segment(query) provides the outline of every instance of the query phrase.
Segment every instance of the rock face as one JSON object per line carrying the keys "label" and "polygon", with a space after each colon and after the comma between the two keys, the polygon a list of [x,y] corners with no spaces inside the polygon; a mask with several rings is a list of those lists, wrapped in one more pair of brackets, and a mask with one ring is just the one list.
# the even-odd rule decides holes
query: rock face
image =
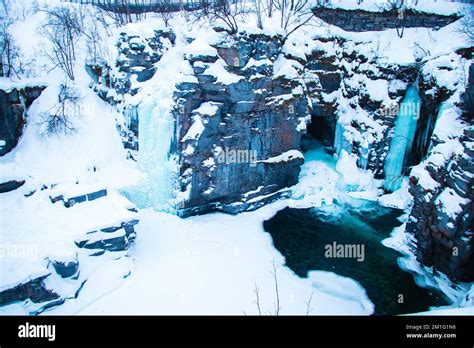
{"label": "rock face", "polygon": [[34,279],[32,279],[24,284],[20,284],[15,287],[11,288],[5,290],[0,292],[0,306],[6,305],[18,301],[22,301],[26,299],[30,299],[35,303],[43,302],[53,300],[59,298],[59,296],[51,290],[47,289],[44,284],[43,280],[50,275],[45,275]]}
{"label": "rock face", "polygon": [[143,82],[149,80],[154,74],[156,70],[155,65],[161,58],[167,46],[175,43],[175,34],[171,31],[156,30],[153,37],[142,38],[136,35],[129,35],[125,33],[121,33],[117,46],[120,53],[116,66],[119,72],[123,74],[121,79],[117,79],[114,89],[120,94],[131,93],[132,95],[136,93],[135,87],[133,88],[131,80],[135,79],[139,82]]}
{"label": "rock face", "polygon": [[0,183],[0,193],[4,193],[12,191],[17,189],[26,183],[25,182],[24,180],[19,181],[15,180],[11,180],[9,181]]}
{"label": "rock face", "polygon": [[0,89],[0,157],[11,151],[17,144],[22,134],[27,122],[27,109],[31,104],[41,93],[45,87],[43,86],[38,86],[34,87],[22,87],[14,88],[8,91]]}
{"label": "rock face", "polygon": [[87,232],[84,236],[75,242],[79,248],[89,249],[93,251],[92,256],[97,256],[101,255],[106,251],[114,252],[115,251],[124,251],[129,249],[130,245],[134,242],[136,234],[134,227],[139,221],[137,219],[122,222],[116,226],[112,226],[100,229],[101,230]]}
{"label": "rock face", "polygon": [[339,8],[335,9],[323,7],[317,7],[312,11],[317,17],[328,23],[339,27],[347,31],[361,32],[368,31],[380,31],[388,29],[419,27],[433,28],[438,29],[460,19],[460,16],[453,15],[448,16],[418,12],[410,9],[400,12],[396,10],[388,10],[380,12],[371,12],[363,10],[347,10]]}
{"label": "rock face", "polygon": [[[256,208],[286,194],[286,188],[296,184],[303,159],[300,152],[301,138],[306,131],[328,147],[339,147],[359,157],[359,166],[371,170],[377,178],[384,178],[384,164],[392,137],[397,112],[390,109],[393,105],[399,105],[410,85],[417,82],[422,103],[414,141],[402,174],[408,174],[412,166],[429,157],[422,170],[438,185],[427,187],[425,177],[413,172],[409,192],[415,197],[407,228],[418,240],[418,257],[421,262],[443,271],[454,279],[472,279],[472,152],[472,128],[466,128],[460,140],[464,147],[462,155],[440,161],[433,157],[433,147],[443,141],[432,137],[440,105],[456,93],[458,86],[446,86],[435,77],[438,73],[455,75],[460,56],[436,62],[425,71],[422,64],[410,66],[383,63],[379,58],[380,52],[370,52],[364,44],[340,38],[316,38],[300,47],[283,44],[281,36],[239,33],[234,35],[223,35],[221,40],[203,49],[186,51],[185,58],[193,73],[175,87],[173,112],[176,123],[176,134],[171,150],[178,159],[178,211],[183,216],[219,211],[234,213]],[[147,39],[121,34],[118,46],[120,58],[115,64],[121,76],[111,76],[109,68],[105,67],[94,85],[103,98],[123,107],[127,122],[121,130],[137,138],[139,117],[136,106],[121,104],[124,95],[138,93],[132,81],[145,81],[153,76],[155,63],[159,61],[166,48],[175,43],[173,32],[155,32],[155,37]],[[357,18],[352,11],[322,9],[318,16],[345,29],[359,31],[395,28],[400,26],[397,14],[392,12],[360,13],[367,21]],[[404,13],[404,26],[441,27],[459,18],[408,12]],[[96,231],[99,235],[79,241],[80,247],[107,250],[123,246],[123,234],[115,241],[104,244],[106,231]],[[471,83],[463,97],[466,124],[472,124],[472,69],[471,65]],[[449,197],[460,203],[458,209],[445,209]],[[338,145],[338,126],[343,135]],[[136,142],[131,148],[138,149]]]}
{"label": "rock face", "polygon": [[472,63],[470,69],[469,83],[463,98],[465,128],[457,144],[462,147],[448,159],[436,150],[450,142],[438,139],[435,135],[432,139],[432,148],[426,161],[411,173],[409,191],[414,196],[414,201],[407,225],[407,232],[414,234],[417,240],[417,259],[422,263],[446,274],[453,280],[466,281],[474,281],[474,239],[473,235],[474,201],[473,185],[474,181],[474,127],[472,123],[472,105],[467,102],[469,93],[472,93],[474,82],[474,71]]}
{"label": "rock face", "polygon": [[[225,36],[222,41],[209,48],[212,53],[186,53],[186,59],[194,71],[189,82],[177,83],[174,95],[175,103],[173,113],[176,121],[177,135],[171,150],[179,157],[178,184],[179,214],[186,216],[219,210],[233,213],[257,207],[285,194],[284,189],[296,184],[303,158],[299,151],[301,138],[306,128],[305,119],[309,114],[305,86],[300,79],[294,79],[274,73],[286,64],[299,63],[286,59],[282,53],[283,38],[279,36],[239,34],[235,36]],[[122,33],[117,43],[118,55],[114,70],[107,66],[89,66],[89,72],[94,79],[93,87],[102,98],[124,110],[125,124],[119,124],[119,130],[123,136],[125,147],[138,151],[138,125],[139,117],[136,105],[124,103],[125,95],[135,95],[140,87],[140,83],[151,78],[155,71],[154,65],[160,60],[166,49],[175,44],[174,32],[158,30],[150,37],[140,37]]]}
{"label": "rock face", "polygon": [[75,258],[71,260],[53,260],[52,263],[53,266],[55,271],[63,278],[69,278],[77,274],[79,269],[79,262],[76,254],[76,258]]}
{"label": "rock face", "polygon": [[196,79],[193,83],[187,82],[179,84],[175,93],[176,106],[174,112],[177,121],[179,133],[174,149],[179,153],[179,179],[182,201],[179,212],[185,216],[219,210],[234,213],[253,208],[281,196],[281,190],[296,184],[303,159],[299,152],[301,135],[305,128],[304,119],[308,114],[308,105],[304,93],[304,87],[299,80],[278,74],[279,67],[292,62],[281,55],[282,37],[276,36],[242,34],[236,37],[228,36],[222,42],[215,44],[213,52],[205,55],[188,53],[187,59],[193,68]]}
{"label": "rock face", "polygon": [[123,110],[124,116],[124,122],[118,122],[117,127],[122,137],[125,148],[135,151],[138,151],[138,115],[136,109],[133,105],[126,105],[123,98],[127,95],[132,96],[136,94],[139,89],[139,83],[144,82],[152,78],[156,72],[155,64],[160,61],[165,51],[170,47],[175,44],[176,37],[172,30],[155,30],[152,35],[143,37],[122,32],[116,44],[118,55],[116,61],[108,64],[104,62],[91,64],[86,65],[86,69],[93,80],[91,86],[101,98]]}
{"label": "rock face", "polygon": [[[313,80],[306,79],[307,94],[311,101],[311,119],[307,133],[335,151],[337,146],[360,157],[359,166],[372,171],[376,178],[384,178],[384,163],[392,136],[392,131],[397,113],[389,112],[389,106],[398,104],[402,99],[409,85],[416,80],[417,71],[409,67],[381,64],[376,56],[364,49],[364,44],[346,40],[341,38],[318,38],[310,43],[311,50],[303,56],[289,55],[299,61],[310,76],[315,76]],[[335,137],[339,123],[341,138],[336,145]]]}

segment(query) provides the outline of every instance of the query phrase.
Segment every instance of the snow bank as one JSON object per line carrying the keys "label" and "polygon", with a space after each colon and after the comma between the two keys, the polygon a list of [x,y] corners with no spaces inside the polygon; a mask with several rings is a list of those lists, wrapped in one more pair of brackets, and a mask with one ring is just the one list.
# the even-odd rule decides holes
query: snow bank
{"label": "snow bank", "polygon": [[[442,15],[450,15],[460,13],[462,13],[463,6],[459,3],[447,1],[427,0],[418,1],[416,0],[407,0],[405,4],[407,8],[423,12],[434,13]],[[349,10],[363,10],[373,12],[380,12],[387,9],[387,0],[364,0],[361,2],[358,0],[345,0],[343,1],[331,1],[324,7],[339,8]]]}
{"label": "snow bank", "polygon": [[322,271],[311,271],[308,276],[314,287],[326,293],[350,300],[358,301],[365,310],[367,314],[372,314],[374,310],[374,304],[370,301],[364,288],[356,280],[338,275],[332,272]]}
{"label": "snow bank", "polygon": [[197,140],[205,129],[205,127],[200,116],[197,115],[192,117],[193,121],[193,122],[191,126],[185,135],[181,140],[181,142],[185,142],[189,140]]}
{"label": "snow bank", "polygon": [[413,274],[416,282],[418,286],[440,290],[455,307],[463,306],[473,306],[473,303],[466,303],[465,299],[471,288],[472,284],[464,283],[460,282],[456,284],[452,283],[447,276],[441,273],[434,273],[432,268],[424,266],[416,260],[416,256],[413,252],[416,247],[416,241],[413,235],[405,233],[406,223],[394,229],[389,238],[384,239],[381,243],[385,246],[393,249],[401,253],[402,257],[398,258],[398,263],[401,268]]}
{"label": "snow bank", "polygon": [[463,212],[463,208],[470,203],[470,199],[460,197],[453,189],[448,187],[444,189],[436,199],[435,204],[439,206],[441,205],[444,212],[451,218],[455,219]]}
{"label": "snow bank", "polygon": [[300,151],[296,150],[289,150],[277,156],[269,158],[269,159],[258,161],[256,162],[271,163],[275,163],[286,162],[291,161],[297,159],[304,159],[303,155]]}
{"label": "snow bank", "polygon": [[404,210],[408,208],[413,202],[413,198],[409,192],[409,179],[405,177],[402,181],[401,188],[392,193],[387,194],[380,196],[377,200],[381,206],[399,209]]}
{"label": "snow bank", "polygon": [[[283,265],[284,259],[273,247],[270,235],[263,231],[262,222],[284,207],[285,203],[280,201],[254,212],[234,216],[215,214],[189,218],[184,220],[172,215],[146,210],[141,211],[136,243],[131,255],[135,261],[135,271],[117,288],[97,279],[89,279],[78,299],[71,300],[47,313],[111,314],[258,314],[253,289],[258,285],[263,315],[274,313],[275,294],[273,278],[271,274],[273,259],[277,267],[281,314],[306,314],[306,303],[313,293],[312,314],[371,314],[373,308],[361,289],[353,281],[324,272],[318,273],[310,279],[301,279]],[[350,287],[350,291],[335,290],[342,284]],[[117,305],[127,298],[127,305]],[[99,294],[107,292],[107,297]]]}

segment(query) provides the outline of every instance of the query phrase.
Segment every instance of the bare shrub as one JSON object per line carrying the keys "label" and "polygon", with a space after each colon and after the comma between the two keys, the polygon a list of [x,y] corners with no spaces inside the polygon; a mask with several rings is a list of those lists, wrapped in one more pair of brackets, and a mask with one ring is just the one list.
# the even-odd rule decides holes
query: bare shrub
{"label": "bare shrub", "polygon": [[466,9],[464,17],[461,20],[460,26],[459,28],[459,32],[466,37],[470,44],[474,44],[474,7],[466,4],[465,9]]}
{"label": "bare shrub", "polygon": [[[229,0],[219,0],[216,5],[209,8],[209,18],[211,21],[215,20],[222,21],[225,25],[225,30],[230,34],[236,34],[238,31],[238,22],[244,15],[248,14],[249,10],[246,6],[245,1],[239,0],[233,3]],[[201,11],[201,13],[205,15],[206,12]]]}
{"label": "bare shrub", "polygon": [[76,59],[76,44],[79,36],[83,31],[81,18],[79,17],[77,12],[67,7],[58,7],[51,10],[47,10],[47,20],[43,28],[43,32],[45,36],[51,42],[51,51],[45,48],[44,53],[50,60],[54,64],[53,68],[58,67],[67,75],[70,80],[74,81],[74,67]]}
{"label": "bare shrub", "polygon": [[[271,315],[279,316],[281,311],[280,298],[280,293],[278,279],[277,270],[278,272],[278,266],[274,259],[272,262],[272,268],[271,273],[273,280],[275,295],[274,309],[273,312],[268,310],[268,314]],[[260,289],[256,283],[253,290],[255,297],[255,301],[252,303],[256,305],[259,315],[262,315],[261,298]],[[309,298],[305,303],[306,305],[306,315],[308,315],[315,309],[311,307],[313,296],[312,292]]]}
{"label": "bare shrub", "polygon": [[77,131],[73,123],[73,119],[79,117],[81,113],[80,101],[82,99],[79,93],[75,88],[62,84],[58,96],[58,103],[47,112],[40,113],[40,125],[44,127],[41,135],[48,136],[73,133]]}
{"label": "bare shrub", "polygon": [[19,77],[20,64],[19,57],[19,49],[13,37],[10,32],[10,27],[13,23],[12,19],[0,23],[0,76],[7,77],[11,77],[15,75]]}
{"label": "bare shrub", "polygon": [[314,15],[312,11],[311,0],[274,0],[274,4],[275,8],[279,13],[280,17],[280,24],[281,28],[285,30],[286,33],[285,40],[294,32],[300,28],[308,24],[315,19]]}

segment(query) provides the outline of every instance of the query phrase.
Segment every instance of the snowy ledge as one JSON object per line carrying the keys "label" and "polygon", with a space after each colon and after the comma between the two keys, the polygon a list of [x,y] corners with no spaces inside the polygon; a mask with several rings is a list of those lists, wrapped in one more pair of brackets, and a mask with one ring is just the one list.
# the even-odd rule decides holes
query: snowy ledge
{"label": "snowy ledge", "polygon": [[19,81],[12,81],[8,78],[2,77],[0,77],[0,89],[5,91],[6,93],[10,92],[14,89],[22,89],[36,87],[40,86],[45,87],[49,86],[48,85],[44,80],[35,78],[21,80]]}
{"label": "snowy ledge", "polygon": [[269,158],[270,159],[258,161],[256,162],[265,163],[276,163],[292,161],[297,159],[301,159],[305,160],[303,155],[300,151],[296,150],[289,150],[277,156]]}
{"label": "snowy ledge", "polygon": [[389,29],[406,28],[418,28],[423,27],[437,30],[450,24],[456,21],[462,17],[461,13],[453,13],[448,15],[435,13],[431,11],[421,11],[417,8],[413,7],[411,8],[407,7],[400,10],[385,6],[378,8],[378,11],[372,11],[362,8],[347,9],[339,8],[317,7],[313,9],[314,15],[327,23],[338,27],[346,31],[353,32],[362,32],[381,31]]}
{"label": "snowy ledge", "polygon": [[[434,0],[421,0],[416,1],[412,0],[407,0],[406,9],[427,14],[434,14],[447,16],[456,15],[462,15],[464,6],[460,3],[446,2],[442,2]],[[387,0],[364,0],[359,5],[358,0],[345,0],[343,1],[336,1],[326,4],[315,6],[314,9],[321,8],[351,10],[361,10],[369,12],[383,12],[387,10]]]}

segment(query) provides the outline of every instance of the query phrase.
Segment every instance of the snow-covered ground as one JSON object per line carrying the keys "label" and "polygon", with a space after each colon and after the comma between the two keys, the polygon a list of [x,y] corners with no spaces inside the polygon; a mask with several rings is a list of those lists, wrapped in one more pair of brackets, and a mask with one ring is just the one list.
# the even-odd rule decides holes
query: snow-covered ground
{"label": "snow-covered ground", "polygon": [[[284,265],[285,260],[274,247],[269,234],[263,230],[263,222],[285,207],[316,207],[350,197],[377,200],[383,205],[407,208],[410,203],[406,180],[400,191],[379,198],[382,182],[373,179],[372,173],[357,168],[355,157],[342,151],[336,164],[334,158],[320,151],[307,155],[299,184],[291,189],[291,198],[273,203],[258,210],[237,215],[213,214],[182,219],[174,215],[148,209],[138,210],[137,240],[129,251],[121,253],[106,252],[103,257],[94,259],[86,255],[79,255],[82,287],[78,297],[74,297],[77,286],[50,275],[46,283],[69,299],[62,305],[48,310],[45,314],[258,314],[255,291],[258,287],[259,302],[262,314],[274,314],[277,306],[273,269],[275,265],[281,314],[372,314],[373,306],[362,287],[352,279],[321,271],[311,272],[307,279],[300,278]],[[50,72],[41,53],[42,44],[27,38],[37,31],[46,14],[38,12],[18,21],[12,28],[26,60],[34,59],[31,64],[37,76],[17,83],[1,78],[0,86],[7,88],[40,81],[48,86],[29,110],[28,126],[17,147],[10,153],[0,158],[0,176],[3,180],[26,179],[26,184],[13,192],[0,195],[1,221],[0,245],[31,245],[34,251],[26,258],[1,258],[0,263],[0,289],[23,282],[33,275],[42,275],[50,272],[48,259],[69,260],[78,252],[73,242],[84,233],[136,217],[129,209],[134,205],[121,194],[146,176],[134,162],[128,160],[115,124],[124,118],[116,109],[103,101],[89,89],[90,78],[83,69],[84,56],[78,57],[75,85],[81,96],[82,117],[74,121],[77,133],[53,137],[42,137],[41,113],[50,109],[57,98],[58,90],[63,78],[57,69]],[[377,41],[391,43],[381,49],[371,33],[350,34],[329,26],[301,30],[305,35],[294,35],[286,49],[297,55],[314,48],[305,46],[308,36],[334,33],[366,43],[368,52],[376,46],[387,62],[414,62],[418,57],[415,42],[425,48],[433,57],[447,53],[461,46],[460,41],[451,39],[456,32],[455,27],[451,25],[441,29],[435,37],[425,29],[408,29],[401,40],[393,29],[377,34]],[[172,24],[182,45],[185,34],[198,37],[185,51],[202,54],[214,49],[208,45],[213,38],[206,27],[191,30],[182,18],[173,18]],[[72,197],[78,193],[88,193],[99,188],[107,188],[108,196],[66,208],[60,202],[53,204],[49,197],[60,194]],[[28,301],[0,307],[0,314],[28,314],[39,307]],[[163,27],[161,21],[151,17],[143,23],[129,26],[128,31],[141,34],[152,28]],[[185,79],[188,66],[173,66],[167,73],[166,89],[172,88],[172,80]],[[135,99],[146,100],[162,82],[162,75],[140,86],[146,91]],[[178,45],[172,56],[164,57],[164,62],[182,62],[182,47]],[[233,79],[216,64],[211,72],[221,79]],[[170,94],[162,95],[161,108],[170,107]],[[269,28],[263,29],[267,33],[280,31],[268,21]],[[463,309],[455,313],[472,314],[470,310]],[[259,32],[253,24],[248,24],[249,30]],[[458,292],[452,299],[462,302]],[[394,238],[400,238],[399,231],[394,231]],[[108,44],[114,46],[113,36]]]}
{"label": "snow-covered ground", "polygon": [[[361,314],[365,315],[373,313],[373,305],[360,285],[356,281],[327,272],[311,271],[307,279],[300,278],[284,265],[284,258],[273,246],[270,235],[263,230],[263,222],[287,206],[311,206],[321,197],[330,205],[330,197],[338,196],[336,184],[338,175],[334,167],[334,159],[319,149],[312,156],[313,161],[308,161],[303,170],[301,183],[305,183],[304,176],[317,174],[310,171],[316,166],[327,166],[324,176],[318,170],[321,186],[316,189],[314,181],[306,192],[305,201],[299,201],[300,197],[279,201],[255,211],[232,216],[224,214],[212,214],[184,219],[171,214],[157,212],[150,209],[140,210],[136,241],[127,256],[118,261],[108,260],[99,265],[90,273],[78,297],[48,311],[43,314],[254,314],[258,314],[254,289],[259,288],[261,314],[274,314],[276,303],[275,280],[272,271],[275,264],[280,301],[280,314]],[[19,303],[0,308],[0,314],[28,314],[32,309],[31,303]],[[65,221],[83,218],[88,214],[80,214],[73,217],[73,211],[57,206],[58,210],[50,211],[51,219],[61,219]],[[39,227],[50,228],[53,240],[59,226],[51,221],[38,221]],[[44,252],[56,250],[57,243],[40,249]],[[84,207],[105,215],[106,211],[95,207]],[[15,193],[11,193],[12,198],[23,199]],[[32,234],[32,240],[41,238]],[[84,227],[83,222],[76,227]],[[79,205],[69,209],[77,209]],[[107,253],[111,258],[113,253]]]}
{"label": "snow-covered ground", "polygon": [[[138,238],[130,254],[134,261],[133,272],[122,285],[103,296],[104,288],[95,283],[94,279],[87,282],[78,300],[72,300],[50,312],[52,314],[66,313],[91,314],[258,314],[254,289],[258,287],[262,314],[274,314],[276,303],[275,284],[272,272],[275,261],[279,293],[281,314],[306,314],[307,304],[313,293],[309,314],[372,314],[373,307],[364,290],[353,280],[321,272],[315,272],[307,279],[301,279],[286,267],[282,266],[284,259],[274,248],[269,234],[263,231],[262,222],[284,206],[285,202],[279,202],[256,211],[235,216],[212,214],[183,220],[175,216],[150,210],[141,211],[137,232]],[[342,290],[349,286],[352,290],[348,293]],[[100,285],[107,283],[101,278]]]}

